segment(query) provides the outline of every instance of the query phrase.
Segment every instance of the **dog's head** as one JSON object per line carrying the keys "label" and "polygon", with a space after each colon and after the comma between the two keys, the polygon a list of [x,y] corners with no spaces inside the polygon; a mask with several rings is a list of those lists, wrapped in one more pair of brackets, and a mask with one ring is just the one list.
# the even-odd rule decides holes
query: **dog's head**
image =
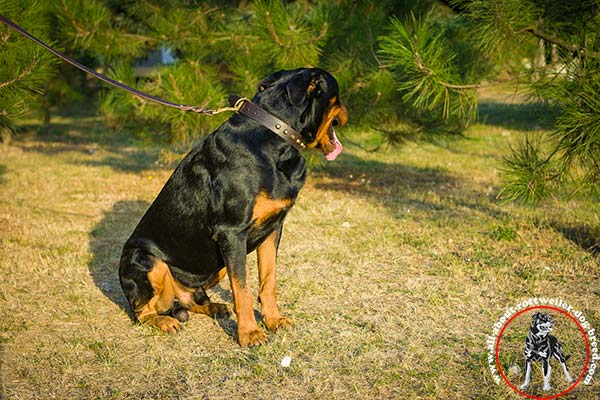
{"label": "dog's head", "polygon": [[550,315],[546,313],[538,312],[532,316],[531,329],[533,332],[539,336],[547,336],[551,332],[553,328],[554,322]]}
{"label": "dog's head", "polygon": [[275,73],[264,79],[258,86],[258,92],[253,98],[252,102],[283,120],[299,132],[303,137],[309,149],[317,149],[323,153],[328,160],[333,160],[342,152],[342,146],[336,135],[334,127],[343,125],[347,122],[348,117],[345,107],[340,103],[338,84],[334,77],[326,71],[318,68],[302,68],[293,70],[283,70]]}

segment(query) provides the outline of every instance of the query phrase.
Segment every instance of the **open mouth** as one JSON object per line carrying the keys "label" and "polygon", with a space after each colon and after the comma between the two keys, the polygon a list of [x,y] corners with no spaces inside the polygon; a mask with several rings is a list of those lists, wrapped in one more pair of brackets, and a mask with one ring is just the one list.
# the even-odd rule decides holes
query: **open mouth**
{"label": "open mouth", "polygon": [[345,107],[341,105],[334,105],[327,110],[323,120],[315,135],[315,140],[307,145],[309,149],[313,148],[317,149],[323,153],[328,161],[333,161],[342,153],[343,147],[340,141],[337,137],[334,127],[339,127],[344,126],[348,119],[347,113]]}
{"label": "open mouth", "polygon": [[346,110],[344,106],[339,105],[332,108],[330,116],[327,120],[328,125],[327,130],[326,140],[322,141],[321,150],[325,155],[325,157],[329,162],[334,160],[343,152],[343,145],[337,137],[334,127],[339,127],[344,126],[348,118]]}
{"label": "open mouth", "polygon": [[329,152],[325,152],[325,157],[328,161],[332,161],[336,159],[338,155],[342,153],[343,149],[343,145],[342,144],[337,137],[332,123],[329,129],[329,133],[330,143],[329,143],[334,149]]}

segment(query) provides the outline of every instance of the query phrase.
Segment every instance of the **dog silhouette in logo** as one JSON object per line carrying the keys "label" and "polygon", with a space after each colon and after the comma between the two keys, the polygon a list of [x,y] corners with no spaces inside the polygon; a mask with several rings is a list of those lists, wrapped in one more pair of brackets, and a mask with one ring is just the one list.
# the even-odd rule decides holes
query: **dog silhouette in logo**
{"label": "dog silhouette in logo", "polygon": [[554,321],[548,313],[537,312],[532,317],[531,325],[525,342],[524,353],[526,364],[525,379],[519,389],[525,389],[530,385],[531,378],[532,362],[542,362],[543,380],[543,390],[547,391],[551,390],[550,382],[551,372],[551,366],[550,362],[553,356],[560,361],[567,382],[572,382],[573,380],[567,368],[566,362],[569,356],[564,356],[561,345],[557,338],[549,333],[553,330]]}

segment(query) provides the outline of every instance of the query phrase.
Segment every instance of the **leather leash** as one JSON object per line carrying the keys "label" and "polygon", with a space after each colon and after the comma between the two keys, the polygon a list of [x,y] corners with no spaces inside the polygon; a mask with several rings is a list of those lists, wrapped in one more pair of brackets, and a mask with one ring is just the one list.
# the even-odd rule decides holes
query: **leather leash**
{"label": "leather leash", "polygon": [[231,107],[227,107],[216,109],[174,103],[154,96],[131,87],[108,77],[76,61],[62,53],[56,50],[32,35],[0,13],[0,20],[24,36],[66,62],[102,81],[146,100],[184,111],[189,111],[203,114],[211,116],[224,112],[231,111],[239,112],[260,123],[281,137],[298,150],[305,149],[306,144],[302,136],[294,129],[286,123],[263,109],[253,104],[249,99],[234,95],[230,96],[229,100]]}
{"label": "leather leash", "polygon": [[205,107],[177,104],[157,97],[141,91],[114,80],[83,65],[51,47],[35,37],[13,22],[0,13],[0,20],[21,34],[61,59],[83,71],[113,86],[126,91],[146,100],[184,111],[190,111],[209,115],[213,115],[227,111],[237,111],[235,108],[229,107],[218,109],[210,109]]}

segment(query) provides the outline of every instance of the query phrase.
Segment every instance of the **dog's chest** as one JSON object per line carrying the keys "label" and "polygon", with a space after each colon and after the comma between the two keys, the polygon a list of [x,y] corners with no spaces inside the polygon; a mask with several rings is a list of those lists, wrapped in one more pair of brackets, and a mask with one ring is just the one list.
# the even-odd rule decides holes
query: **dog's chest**
{"label": "dog's chest", "polygon": [[274,231],[281,228],[284,219],[291,205],[287,206],[279,207],[270,206],[274,208],[266,208],[260,212],[253,215],[255,216],[247,234],[247,251],[248,253],[254,250]]}

